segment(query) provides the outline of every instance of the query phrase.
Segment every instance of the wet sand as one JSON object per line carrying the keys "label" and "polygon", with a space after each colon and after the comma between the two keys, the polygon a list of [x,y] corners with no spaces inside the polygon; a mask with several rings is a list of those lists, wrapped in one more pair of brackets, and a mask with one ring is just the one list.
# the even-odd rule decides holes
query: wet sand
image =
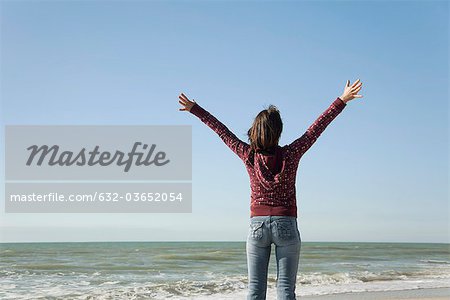
{"label": "wet sand", "polygon": [[395,291],[373,292],[369,292],[347,293],[330,295],[318,296],[302,296],[296,297],[303,300],[399,300],[403,299],[414,300],[450,300],[450,288],[437,288],[435,289],[419,289],[411,290]]}

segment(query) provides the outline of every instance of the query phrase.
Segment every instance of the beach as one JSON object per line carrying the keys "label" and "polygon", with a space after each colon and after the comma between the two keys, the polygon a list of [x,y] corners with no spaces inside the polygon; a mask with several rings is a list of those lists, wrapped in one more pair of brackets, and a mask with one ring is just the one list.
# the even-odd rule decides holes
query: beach
{"label": "beach", "polygon": [[[402,299],[415,300],[439,300],[450,299],[450,288],[437,288],[435,289],[426,289],[404,290],[394,291],[372,292],[345,293],[339,294],[328,295],[314,296],[301,296],[297,298],[305,300],[398,300]],[[274,294],[272,299],[276,299]]]}
{"label": "beach", "polygon": [[[300,300],[399,300],[403,299],[414,300],[446,300],[450,299],[450,288],[433,288],[431,289],[396,290],[394,291],[378,291],[362,292],[346,293],[328,294],[326,295],[302,296],[302,293],[297,293],[297,299]],[[244,291],[233,294],[223,295],[219,298],[215,298],[211,296],[206,296],[194,299],[201,300],[220,299],[224,300],[239,299],[245,299],[246,295]],[[267,295],[267,300],[276,300],[276,293],[275,289],[269,289]],[[192,298],[179,298],[179,300],[186,300]]]}
{"label": "beach", "polygon": [[349,294],[349,293],[333,295],[317,296],[301,297],[301,299],[310,300],[366,300],[392,300],[403,299],[416,300],[420,299],[425,300],[429,299],[429,300],[433,299],[437,300],[450,299],[450,289],[446,288],[439,289],[430,289],[408,290],[399,291],[379,292],[366,292]]}

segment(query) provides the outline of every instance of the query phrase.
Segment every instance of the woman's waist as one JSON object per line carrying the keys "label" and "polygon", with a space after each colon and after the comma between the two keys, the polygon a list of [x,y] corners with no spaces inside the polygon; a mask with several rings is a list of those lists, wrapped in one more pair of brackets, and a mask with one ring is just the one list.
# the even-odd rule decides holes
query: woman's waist
{"label": "woman's waist", "polygon": [[284,206],[272,206],[260,204],[252,204],[250,208],[250,215],[251,217],[260,216],[286,216],[297,217],[297,208],[294,202],[294,205]]}

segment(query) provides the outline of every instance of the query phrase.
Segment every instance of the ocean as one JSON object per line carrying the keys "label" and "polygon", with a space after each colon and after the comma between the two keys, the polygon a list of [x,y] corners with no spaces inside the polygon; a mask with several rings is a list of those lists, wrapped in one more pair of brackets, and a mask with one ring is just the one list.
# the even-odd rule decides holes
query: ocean
{"label": "ocean", "polygon": [[[0,243],[0,299],[244,299],[246,294],[247,274],[245,242],[80,242],[70,243]],[[348,243],[302,242],[299,270],[296,291],[297,295],[320,295],[346,292],[403,290],[408,289],[450,287],[450,244],[392,243]],[[273,294],[276,287],[276,266],[274,246],[272,244],[268,281],[268,294]]]}

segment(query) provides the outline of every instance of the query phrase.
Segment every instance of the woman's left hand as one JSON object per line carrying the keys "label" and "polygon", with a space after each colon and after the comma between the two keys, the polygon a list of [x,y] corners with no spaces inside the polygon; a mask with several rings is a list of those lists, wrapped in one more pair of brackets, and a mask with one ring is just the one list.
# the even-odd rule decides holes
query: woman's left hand
{"label": "woman's left hand", "polygon": [[178,110],[183,111],[190,111],[191,109],[196,103],[194,99],[193,98],[191,102],[182,92],[179,96],[179,103],[184,106]]}
{"label": "woman's left hand", "polygon": [[339,98],[346,103],[356,98],[360,98],[364,96],[357,94],[360,90],[362,86],[362,82],[358,78],[350,87],[350,82],[348,79],[345,86],[344,91],[340,97]]}

